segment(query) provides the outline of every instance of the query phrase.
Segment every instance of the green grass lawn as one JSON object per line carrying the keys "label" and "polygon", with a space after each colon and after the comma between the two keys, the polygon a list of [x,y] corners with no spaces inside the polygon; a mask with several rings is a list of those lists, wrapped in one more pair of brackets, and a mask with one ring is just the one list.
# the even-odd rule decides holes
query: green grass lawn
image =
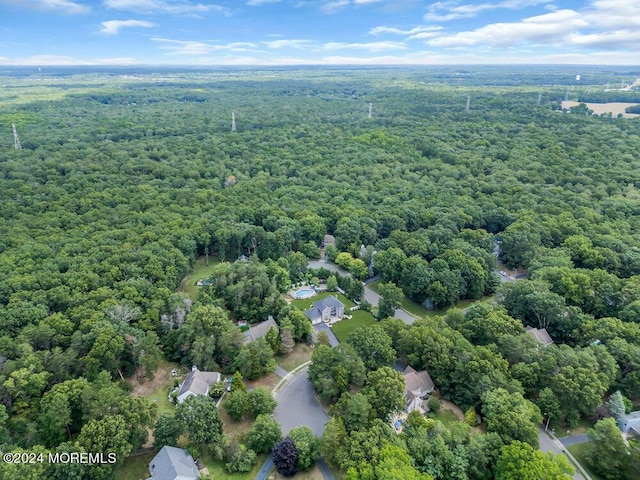
{"label": "green grass lawn", "polygon": [[153,452],[127,457],[124,461],[115,471],[115,480],[137,480],[149,478],[149,464],[157,452],[153,450]]}
{"label": "green grass lawn", "polygon": [[588,445],[585,443],[581,444],[575,445],[568,447],[568,450],[573,454],[576,459],[592,478],[592,480],[604,480],[602,477],[593,472],[586,462]]}
{"label": "green grass lawn", "polygon": [[209,451],[204,451],[200,457],[200,459],[207,468],[209,472],[210,477],[216,480],[253,480],[267,458],[265,454],[258,455],[255,465],[250,472],[244,473],[237,473],[229,474],[224,468],[224,462],[216,460]]}
{"label": "green grass lawn", "polygon": [[309,309],[311,304],[328,296],[333,295],[344,304],[345,308],[345,312],[356,304],[343,295],[337,292],[324,292],[316,295],[310,298],[305,299],[293,300],[292,303],[295,307],[303,311]]}
{"label": "green grass lawn", "polygon": [[206,278],[211,275],[215,267],[219,262],[216,257],[209,256],[208,265],[206,257],[201,257],[197,259],[192,270],[184,277],[178,289],[178,291],[185,293],[194,301],[197,299],[200,287],[195,286],[198,280]]}
{"label": "green grass lawn", "polygon": [[587,429],[593,428],[594,424],[590,419],[586,418],[580,418],[578,425],[576,427],[570,428],[566,426],[561,426],[556,428],[554,432],[556,436],[560,438],[570,436],[586,433]]}
{"label": "green grass lawn", "polygon": [[352,319],[344,319],[332,326],[332,330],[340,342],[344,342],[350,333],[360,326],[370,325],[376,323],[376,321],[372,315],[365,311],[357,310],[352,313]]}
{"label": "green grass lawn", "polygon": [[[424,317],[434,315],[436,314],[436,312],[427,310],[419,304],[410,299],[405,296],[402,301],[401,308],[406,311],[418,317]],[[380,281],[376,281],[371,283],[367,285],[372,290],[377,293],[379,293],[379,285],[384,282]]]}
{"label": "green grass lawn", "polygon": [[438,413],[434,415],[434,418],[440,421],[446,426],[456,422],[460,422],[459,418],[456,415],[453,411],[446,409],[441,408]]}

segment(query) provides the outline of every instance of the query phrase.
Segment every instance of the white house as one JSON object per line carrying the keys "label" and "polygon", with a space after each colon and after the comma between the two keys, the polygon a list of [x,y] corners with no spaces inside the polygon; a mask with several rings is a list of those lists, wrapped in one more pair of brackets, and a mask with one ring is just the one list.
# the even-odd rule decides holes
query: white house
{"label": "white house", "polygon": [[314,325],[323,322],[328,322],[333,319],[341,319],[344,315],[344,305],[335,296],[331,295],[313,303],[309,309],[304,312]]}

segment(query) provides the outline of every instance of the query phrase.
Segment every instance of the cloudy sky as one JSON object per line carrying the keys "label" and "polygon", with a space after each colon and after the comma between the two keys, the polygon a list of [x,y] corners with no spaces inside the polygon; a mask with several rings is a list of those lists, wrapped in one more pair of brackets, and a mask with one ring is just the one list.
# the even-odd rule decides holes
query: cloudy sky
{"label": "cloudy sky", "polygon": [[83,64],[96,65],[168,64],[195,65],[396,64],[487,64],[524,63],[640,65],[640,0],[478,0],[443,1],[405,0],[0,0],[0,64],[11,65]]}

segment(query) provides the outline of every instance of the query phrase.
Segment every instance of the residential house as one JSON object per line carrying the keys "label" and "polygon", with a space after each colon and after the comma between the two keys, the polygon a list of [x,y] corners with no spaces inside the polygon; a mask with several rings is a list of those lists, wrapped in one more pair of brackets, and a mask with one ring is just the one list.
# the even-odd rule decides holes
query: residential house
{"label": "residential house", "polygon": [[331,320],[336,320],[341,319],[344,315],[344,305],[335,296],[331,295],[313,303],[309,309],[304,312],[314,325],[323,322],[328,322]]}
{"label": "residential house", "polygon": [[552,344],[553,341],[548,333],[545,328],[539,329],[528,326],[526,329],[527,333],[535,338],[538,343],[542,346],[545,347]]}
{"label": "residential house", "polygon": [[271,315],[270,315],[267,321],[262,322],[253,326],[243,333],[244,337],[243,342],[245,345],[249,343],[253,342],[265,336],[271,328],[275,328],[278,332],[278,327],[275,321]]}
{"label": "residential house", "polygon": [[178,393],[177,400],[178,403],[182,403],[187,398],[192,395],[208,395],[209,387],[214,383],[222,381],[221,373],[217,372],[205,372],[198,370],[197,366],[194,365],[191,372],[187,376],[181,386]]}
{"label": "residential house", "polygon": [[618,425],[622,432],[629,437],[640,437],[640,411],[635,411],[625,415],[618,420]]}
{"label": "residential house", "polygon": [[151,475],[150,480],[195,480],[200,478],[199,470],[192,456],[186,450],[170,446],[164,446],[152,460],[149,465],[149,471]]}
{"label": "residential house", "polygon": [[405,396],[406,404],[405,411],[410,412],[414,410],[419,410],[422,414],[425,411],[422,407],[423,399],[427,398],[430,393],[434,390],[435,386],[430,376],[427,371],[417,371],[410,366],[407,366],[403,373],[403,375],[405,382]]}

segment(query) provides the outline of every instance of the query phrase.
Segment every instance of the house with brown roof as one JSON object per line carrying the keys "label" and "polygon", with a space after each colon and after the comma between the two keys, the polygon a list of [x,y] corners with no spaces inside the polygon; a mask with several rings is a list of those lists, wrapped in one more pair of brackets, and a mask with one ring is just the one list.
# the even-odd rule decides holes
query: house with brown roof
{"label": "house with brown roof", "polygon": [[526,328],[527,334],[533,336],[540,345],[545,347],[549,345],[553,344],[553,341],[548,333],[545,329],[538,329],[533,327],[527,326]]}
{"label": "house with brown roof", "polygon": [[177,398],[177,402],[181,403],[190,396],[195,395],[208,395],[210,386],[214,383],[222,381],[221,373],[217,372],[205,372],[201,371],[194,365],[191,372],[189,373],[180,387]]}
{"label": "house with brown roof", "polygon": [[418,410],[424,414],[424,410],[422,407],[423,399],[427,398],[430,393],[434,390],[435,386],[430,376],[426,370],[421,371],[417,371],[410,366],[407,366],[403,373],[403,375],[405,382],[405,399],[407,403],[405,409],[406,412],[410,412],[414,410]]}

